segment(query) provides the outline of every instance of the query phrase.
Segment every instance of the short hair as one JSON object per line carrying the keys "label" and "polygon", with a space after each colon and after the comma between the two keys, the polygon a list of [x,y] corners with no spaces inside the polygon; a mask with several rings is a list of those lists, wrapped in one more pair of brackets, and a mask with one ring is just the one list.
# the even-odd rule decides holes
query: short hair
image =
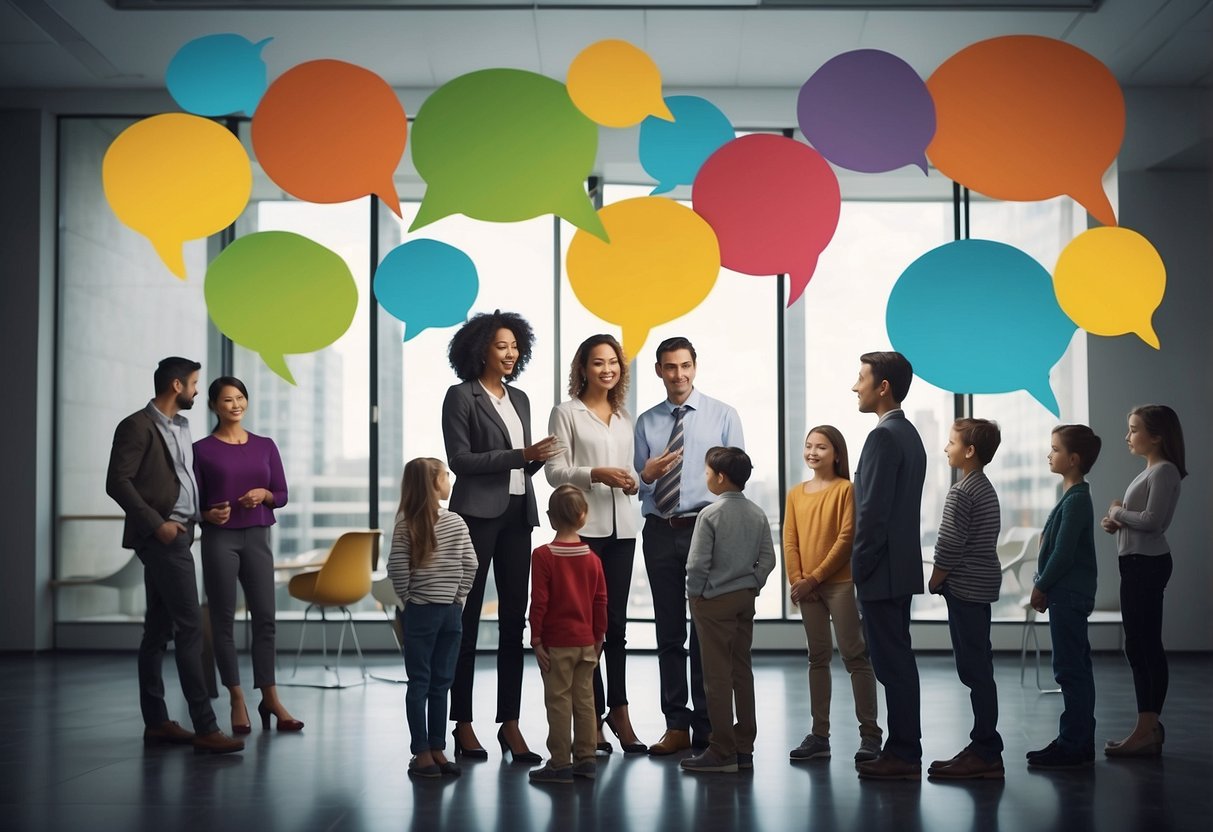
{"label": "short hair", "polygon": [[873,379],[877,386],[883,381],[888,381],[893,400],[898,403],[903,402],[908,393],[913,376],[912,364],[901,353],[893,351],[879,351],[866,353],[860,356],[860,362],[870,366]]}
{"label": "short hair", "polygon": [[659,344],[656,350],[656,364],[661,365],[663,355],[667,353],[684,349],[688,350],[692,357],[692,363],[697,362],[697,353],[690,340],[681,336],[675,336],[664,340]]}
{"label": "short hair", "polygon": [[163,358],[159,363],[154,373],[154,384],[155,394],[159,395],[171,389],[173,381],[181,381],[183,385],[187,384],[190,375],[201,370],[202,365],[198,362],[177,356]]}
{"label": "short hair", "polygon": [[1066,451],[1079,456],[1079,466],[1081,473],[1085,475],[1090,472],[1097,460],[1102,446],[1102,441],[1088,425],[1059,425],[1053,429],[1052,434],[1058,436],[1061,444]]}
{"label": "short hair", "polygon": [[993,458],[1001,442],[1000,426],[995,421],[977,418],[961,418],[954,421],[952,427],[957,433],[963,446],[973,446],[977,456],[982,465],[988,465]]}
{"label": "short hair", "polygon": [[568,393],[573,398],[579,398],[588,385],[587,378],[588,364],[590,353],[595,347],[605,344],[613,349],[619,362],[619,381],[608,393],[608,403],[612,411],[617,413],[623,408],[629,382],[628,362],[617,339],[608,334],[598,334],[585,339],[578,348],[571,365],[568,386]]}
{"label": "short hair", "polygon": [[559,486],[555,489],[549,499],[548,506],[548,516],[553,526],[559,528],[580,527],[583,515],[588,514],[588,505],[583,492],[580,488],[569,484]]}
{"label": "short hair", "polygon": [[1163,457],[1174,464],[1178,469],[1182,479],[1188,475],[1185,465],[1185,446],[1181,424],[1175,411],[1168,406],[1151,404],[1135,407],[1130,411],[1130,415],[1136,415],[1141,420],[1146,431],[1149,435],[1160,439],[1160,451]]}
{"label": "short hair", "polygon": [[831,425],[820,425],[812,428],[806,433],[806,439],[813,433],[819,433],[826,437],[834,452],[834,475],[850,480],[849,457],[845,439],[839,429]]}
{"label": "short hair", "polygon": [[504,328],[513,334],[518,344],[518,355],[513,372],[504,379],[511,382],[520,375],[530,360],[534,341],[534,333],[528,322],[516,313],[496,310],[492,313],[479,313],[470,318],[453,336],[448,346],[448,359],[451,367],[463,382],[479,379],[484,369],[485,354],[497,331]]}
{"label": "short hair", "polygon": [[235,387],[247,400],[249,396],[246,386],[240,379],[232,376],[222,376],[213,380],[208,389],[208,402],[213,406],[218,402],[219,396],[223,388],[228,386]]}
{"label": "short hair", "polygon": [[742,448],[717,446],[708,450],[705,456],[705,464],[714,471],[725,476],[742,491],[750,477],[753,469],[752,461]]}

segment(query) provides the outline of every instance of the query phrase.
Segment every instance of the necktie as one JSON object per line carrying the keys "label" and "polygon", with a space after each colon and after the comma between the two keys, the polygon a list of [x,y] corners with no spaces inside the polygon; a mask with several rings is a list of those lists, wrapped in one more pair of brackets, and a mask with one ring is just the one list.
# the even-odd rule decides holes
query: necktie
{"label": "necktie", "polygon": [[[654,492],[655,503],[660,513],[668,518],[679,506],[682,465],[682,458],[665,474],[658,478]],[[680,405],[673,410],[674,422],[665,452],[674,452],[682,450],[684,443],[683,418],[687,408]]]}

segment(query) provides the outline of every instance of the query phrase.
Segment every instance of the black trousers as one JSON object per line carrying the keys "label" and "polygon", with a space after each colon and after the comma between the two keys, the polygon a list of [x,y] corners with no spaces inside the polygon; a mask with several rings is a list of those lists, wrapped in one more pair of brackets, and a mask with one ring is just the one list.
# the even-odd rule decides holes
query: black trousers
{"label": "black trousers", "polygon": [[515,495],[510,497],[506,511],[498,517],[487,519],[461,515],[467,524],[479,564],[472,588],[467,598],[462,617],[462,634],[451,697],[450,720],[457,722],[472,722],[473,676],[480,617],[489,568],[492,564],[498,597],[497,704],[496,722],[518,720],[520,712],[524,654],[523,635],[528,597],[532,528],[527,520],[525,496]]}
{"label": "black trousers", "polygon": [[884,750],[907,762],[916,763],[921,761],[921,730],[919,677],[910,637],[910,611],[912,595],[890,599],[861,600],[864,632],[873,669],[878,680],[885,689],[888,718],[888,734]]}
{"label": "black trousers", "polygon": [[239,686],[241,682],[233,630],[237,596],[237,580],[242,586],[251,617],[252,633],[251,651],[255,687],[259,689],[275,685],[275,660],[276,624],[273,555],[269,545],[269,526],[259,526],[241,529],[228,529],[221,526],[206,525],[202,534],[201,558],[216,660],[222,682],[227,687]]}
{"label": "black trousers", "polygon": [[193,524],[189,523],[187,533],[179,534],[170,544],[162,544],[152,535],[135,551],[145,568],[146,613],[143,632],[138,654],[138,669],[141,711],[146,727],[157,727],[169,718],[165,698],[162,666],[169,639],[175,642],[174,654],[182,691],[187,702],[194,731],[201,735],[218,730],[203,671],[202,654],[203,636],[194,562],[190,549],[193,538]]}
{"label": "black trousers", "polygon": [[991,618],[991,604],[955,598],[945,587],[944,596],[948,610],[948,621],[957,672],[961,682],[969,689],[974,722],[970,736],[976,753],[988,762],[998,759],[1003,749],[1003,741],[997,730],[998,704],[990,640]]}
{"label": "black trousers", "polygon": [[1162,624],[1165,588],[1173,570],[1172,556],[1168,553],[1160,556],[1126,555],[1119,558],[1121,608],[1125,635],[1125,652],[1133,673],[1138,713],[1160,714],[1166,697],[1169,681],[1169,669],[1162,641]]}
{"label": "black trousers", "polygon": [[607,629],[603,652],[607,669],[605,690],[600,663],[594,669],[594,689],[596,713],[601,716],[605,715],[608,708],[628,705],[626,685],[626,631],[628,600],[632,580],[635,546],[635,538],[620,539],[614,535],[604,538],[581,538],[601,560],[607,586],[608,604]]}
{"label": "black trousers", "polygon": [[[690,662],[690,688],[687,683],[687,628],[686,567],[694,524],[677,529],[651,516],[646,519],[643,540],[643,554],[653,599],[661,692],[661,705],[668,729],[692,730],[703,740],[707,740],[711,730],[708,713],[698,635],[692,622],[690,628],[689,658]],[[693,708],[687,708],[689,698]]]}

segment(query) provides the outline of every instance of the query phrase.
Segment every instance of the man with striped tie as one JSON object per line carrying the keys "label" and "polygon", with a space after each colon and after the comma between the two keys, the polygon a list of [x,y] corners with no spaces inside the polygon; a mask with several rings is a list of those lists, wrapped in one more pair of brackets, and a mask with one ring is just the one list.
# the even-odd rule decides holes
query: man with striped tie
{"label": "man with striped tie", "polygon": [[692,624],[690,635],[690,687],[687,678],[687,647],[686,565],[697,513],[715,499],[707,487],[702,470],[706,451],[715,446],[745,448],[740,418],[733,407],[702,394],[693,385],[697,369],[695,348],[685,337],[668,338],[657,347],[655,371],[665,386],[667,398],[638,417],[635,433],[635,467],[640,473],[639,489],[645,522],[643,530],[643,555],[653,599],[661,689],[661,704],[668,728],[660,741],[648,748],[651,755],[667,755],[690,747],[707,748],[711,729],[704,690],[698,639]]}

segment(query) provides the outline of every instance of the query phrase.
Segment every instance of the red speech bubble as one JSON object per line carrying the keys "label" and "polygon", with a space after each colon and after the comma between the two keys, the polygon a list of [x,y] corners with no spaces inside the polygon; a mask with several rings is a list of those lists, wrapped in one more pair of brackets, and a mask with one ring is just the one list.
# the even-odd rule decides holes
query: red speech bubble
{"label": "red speech bubble", "polygon": [[406,114],[394,91],[381,77],[364,68],[337,60],[326,59],[307,62],[291,68],[271,84],[257,107],[252,122],[252,139],[256,156],[268,176],[286,192],[302,200],[323,204],[344,202],[374,193],[399,216],[400,208],[393,177],[405,149],[408,127]]}
{"label": "red speech bubble", "polygon": [[692,191],[693,208],[715,231],[720,244],[722,266],[751,275],[789,274],[791,281],[789,306],[799,298],[814,273],[820,254],[832,239],[838,224],[841,200],[838,179],[830,166],[816,150],[789,138],[767,134],[754,134],[731,140],[716,151],[704,164],[695,178]]}

